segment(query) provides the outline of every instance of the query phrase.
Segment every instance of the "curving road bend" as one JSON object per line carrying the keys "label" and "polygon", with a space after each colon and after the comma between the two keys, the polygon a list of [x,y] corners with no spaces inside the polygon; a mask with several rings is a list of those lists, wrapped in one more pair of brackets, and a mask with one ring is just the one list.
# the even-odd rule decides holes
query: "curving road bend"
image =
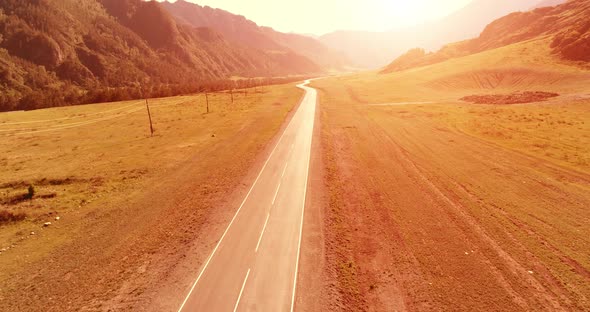
{"label": "curving road bend", "polygon": [[302,102],[276,144],[246,196],[218,243],[205,263],[178,311],[182,312],[197,311],[293,311],[296,288],[308,175],[317,96],[317,90],[306,86],[309,81],[297,86],[306,91]]}

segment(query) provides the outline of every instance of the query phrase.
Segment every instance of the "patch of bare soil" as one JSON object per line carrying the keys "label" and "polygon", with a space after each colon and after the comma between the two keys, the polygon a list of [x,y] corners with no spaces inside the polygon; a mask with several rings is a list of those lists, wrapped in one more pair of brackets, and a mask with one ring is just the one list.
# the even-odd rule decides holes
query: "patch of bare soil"
{"label": "patch of bare soil", "polygon": [[460,99],[460,100],[477,104],[493,104],[498,105],[517,104],[538,102],[543,101],[559,96],[559,94],[550,92],[536,91],[525,91],[523,92],[516,92],[508,94],[473,95],[467,96]]}

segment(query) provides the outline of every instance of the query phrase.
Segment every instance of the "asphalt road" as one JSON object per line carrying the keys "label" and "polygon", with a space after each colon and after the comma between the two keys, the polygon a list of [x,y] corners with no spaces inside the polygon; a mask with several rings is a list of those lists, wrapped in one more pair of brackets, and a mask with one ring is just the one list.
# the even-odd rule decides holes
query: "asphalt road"
{"label": "asphalt road", "polygon": [[307,82],[298,86],[306,91],[304,99],[269,156],[241,205],[208,259],[203,265],[199,274],[178,311],[186,312],[191,311],[293,311],[299,260],[311,147],[317,96],[316,90],[305,86]]}

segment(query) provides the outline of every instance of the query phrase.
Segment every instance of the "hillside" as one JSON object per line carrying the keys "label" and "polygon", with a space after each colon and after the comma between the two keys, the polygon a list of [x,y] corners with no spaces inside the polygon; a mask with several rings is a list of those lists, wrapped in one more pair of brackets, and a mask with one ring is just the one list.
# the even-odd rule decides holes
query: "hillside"
{"label": "hillside", "polygon": [[324,35],[319,39],[326,45],[336,50],[344,52],[355,64],[368,68],[375,68],[385,66],[391,59],[414,47],[420,47],[430,50],[436,50],[447,43],[472,38],[478,35],[488,23],[511,12],[528,10],[542,2],[541,0],[504,1],[490,0],[475,0],[464,8],[446,17],[439,20],[403,29],[383,32],[340,31]]}
{"label": "hillside", "polygon": [[25,2],[14,0],[0,1],[0,111],[47,107],[139,97],[141,92],[140,85],[153,95],[168,95],[193,91],[231,76],[279,76],[317,72],[321,69],[312,62],[291,52],[283,53],[263,53],[259,50],[235,44],[225,39],[219,32],[206,28],[196,28],[180,24],[156,2],[145,2],[138,0],[44,0]]}
{"label": "hillside", "polygon": [[325,69],[337,69],[347,65],[347,61],[344,57],[315,39],[310,37],[297,34],[287,34],[276,31],[269,27],[262,27],[242,16],[225,11],[180,0],[173,3],[167,1],[162,3],[163,7],[175,17],[178,22],[195,27],[205,27],[214,29],[220,33],[229,40],[251,48],[259,49],[268,53],[295,53],[309,59]]}
{"label": "hillside", "polygon": [[551,53],[564,61],[590,62],[590,3],[583,0],[576,0],[553,7],[546,7],[538,8],[528,12],[516,12],[501,18],[488,25],[478,38],[450,44],[433,53],[427,53],[422,49],[411,50],[394,61],[382,71],[386,73],[432,64],[454,58],[481,52],[533,39],[541,39],[548,37],[550,41],[541,41],[545,44],[550,45]]}

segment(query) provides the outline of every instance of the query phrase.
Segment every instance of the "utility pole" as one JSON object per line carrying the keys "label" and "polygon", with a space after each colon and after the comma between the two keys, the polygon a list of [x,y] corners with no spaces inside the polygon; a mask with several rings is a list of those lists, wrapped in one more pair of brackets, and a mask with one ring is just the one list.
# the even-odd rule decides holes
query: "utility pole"
{"label": "utility pole", "polygon": [[233,104],[234,101],[233,96],[233,89],[230,89],[231,103]]}
{"label": "utility pole", "polygon": [[150,133],[153,138],[153,136],[154,131],[153,127],[151,115],[148,101],[147,96],[145,99],[147,111],[149,120],[150,128]]}
{"label": "utility pole", "polygon": [[208,114],[209,112],[209,103],[208,98],[208,94],[207,91],[205,94],[206,98],[206,108]]}
{"label": "utility pole", "polygon": [[148,98],[144,89],[144,88],[143,84],[140,84],[140,87],[142,95],[145,99],[146,107],[149,121],[150,129],[150,136],[154,137],[153,136],[154,131],[153,126],[150,109],[149,107]]}

